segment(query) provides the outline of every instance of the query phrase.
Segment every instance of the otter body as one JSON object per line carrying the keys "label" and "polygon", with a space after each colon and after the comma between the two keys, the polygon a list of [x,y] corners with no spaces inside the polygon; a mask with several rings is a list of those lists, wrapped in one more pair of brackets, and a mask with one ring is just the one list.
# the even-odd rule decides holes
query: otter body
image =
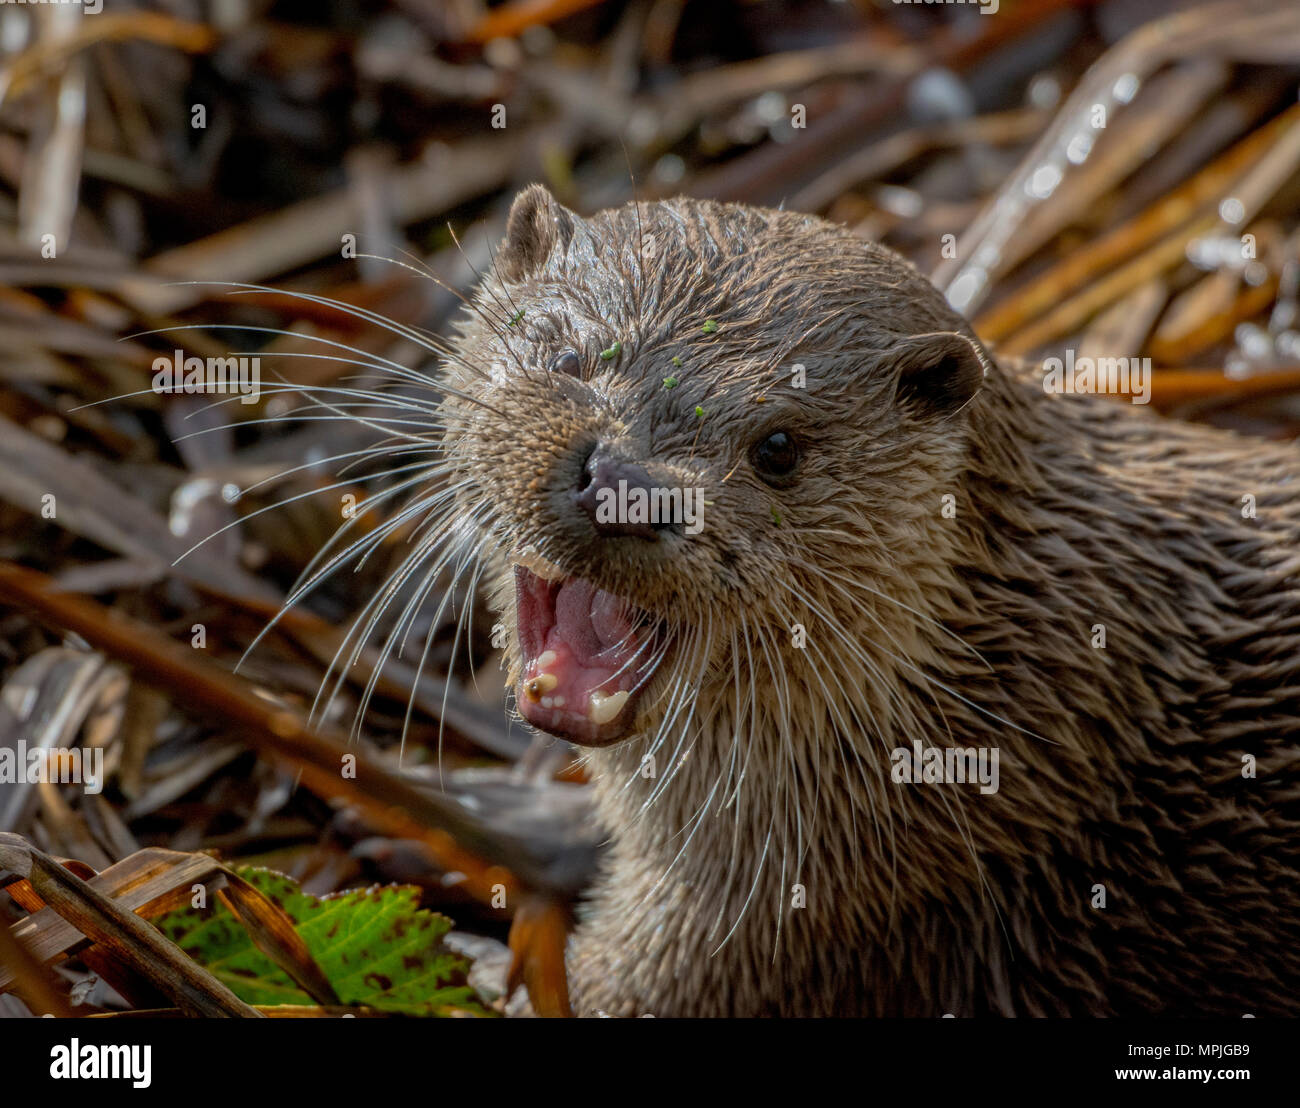
{"label": "otter body", "polygon": [[[525,719],[584,745],[610,849],[572,940],[569,968],[575,1011],[631,1015],[1262,1015],[1300,1012],[1300,449],[1163,420],[1112,399],[1051,395],[1020,366],[996,363],[938,292],[902,258],[811,216],[680,199],[577,218],[536,186],[517,199],[497,262],[458,338],[446,404],[448,477],[463,488],[451,531],[474,534],[480,566],[512,631],[511,675]],[[601,518],[593,499],[617,487],[701,489],[703,527]],[[996,792],[972,782],[906,782],[897,767],[913,747],[997,752]]]}

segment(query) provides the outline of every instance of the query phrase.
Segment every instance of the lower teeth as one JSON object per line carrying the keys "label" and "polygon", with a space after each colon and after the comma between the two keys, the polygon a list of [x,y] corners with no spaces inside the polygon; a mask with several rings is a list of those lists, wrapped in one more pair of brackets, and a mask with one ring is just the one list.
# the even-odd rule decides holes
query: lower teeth
{"label": "lower teeth", "polygon": [[591,693],[587,715],[589,720],[596,725],[602,725],[615,719],[623,709],[629,698],[629,692],[625,690],[612,694],[607,694],[598,690]]}

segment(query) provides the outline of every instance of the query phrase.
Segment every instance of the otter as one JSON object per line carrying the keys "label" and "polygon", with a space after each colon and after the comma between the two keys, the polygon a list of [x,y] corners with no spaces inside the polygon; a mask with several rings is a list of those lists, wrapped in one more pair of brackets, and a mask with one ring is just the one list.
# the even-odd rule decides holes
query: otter
{"label": "otter", "polygon": [[[443,523],[503,614],[516,709],[531,725],[584,747],[609,850],[570,941],[568,972],[577,1014],[684,1016],[1297,1015],[1300,1004],[1300,450],[1162,418],[1107,397],[1050,395],[1027,366],[995,357],[927,279],[901,256],[812,215],[690,199],[636,203],[582,219],[535,185],[515,199],[502,245],[456,330],[444,371],[445,477],[457,496]],[[604,510],[667,491],[701,492],[700,526],[689,533],[679,514]],[[962,780],[962,759],[992,757],[997,776]]]}

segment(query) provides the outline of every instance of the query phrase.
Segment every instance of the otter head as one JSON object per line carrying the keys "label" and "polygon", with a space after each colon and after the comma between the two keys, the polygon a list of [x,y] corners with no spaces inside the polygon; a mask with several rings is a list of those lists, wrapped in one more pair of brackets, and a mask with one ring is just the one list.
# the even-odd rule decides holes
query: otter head
{"label": "otter head", "polygon": [[[791,628],[845,613],[885,626],[898,612],[873,593],[898,594],[920,544],[933,543],[942,491],[955,483],[963,465],[964,410],[984,379],[987,357],[934,288],[901,258],[821,220],[792,213],[684,199],[632,206],[581,219],[535,185],[514,202],[504,240],[459,332],[448,368],[447,457],[462,527],[469,527],[511,634],[509,658],[519,711],[535,727],[591,747],[687,722],[717,708],[707,691],[720,683],[734,690],[736,716],[746,711],[746,686],[765,679],[789,646]],[[828,636],[822,650],[847,650]]]}

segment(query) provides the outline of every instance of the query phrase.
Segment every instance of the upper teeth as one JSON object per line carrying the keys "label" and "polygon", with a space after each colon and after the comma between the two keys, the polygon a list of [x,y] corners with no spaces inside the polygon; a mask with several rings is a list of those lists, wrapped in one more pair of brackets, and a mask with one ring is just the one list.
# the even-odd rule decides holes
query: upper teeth
{"label": "upper teeth", "polygon": [[566,579],[567,575],[561,569],[540,556],[534,551],[529,550],[520,553],[515,562],[549,583]]}
{"label": "upper teeth", "polygon": [[598,690],[591,692],[587,716],[589,720],[596,725],[602,725],[611,721],[619,715],[629,698],[629,692],[624,690],[611,694],[607,694]]}

